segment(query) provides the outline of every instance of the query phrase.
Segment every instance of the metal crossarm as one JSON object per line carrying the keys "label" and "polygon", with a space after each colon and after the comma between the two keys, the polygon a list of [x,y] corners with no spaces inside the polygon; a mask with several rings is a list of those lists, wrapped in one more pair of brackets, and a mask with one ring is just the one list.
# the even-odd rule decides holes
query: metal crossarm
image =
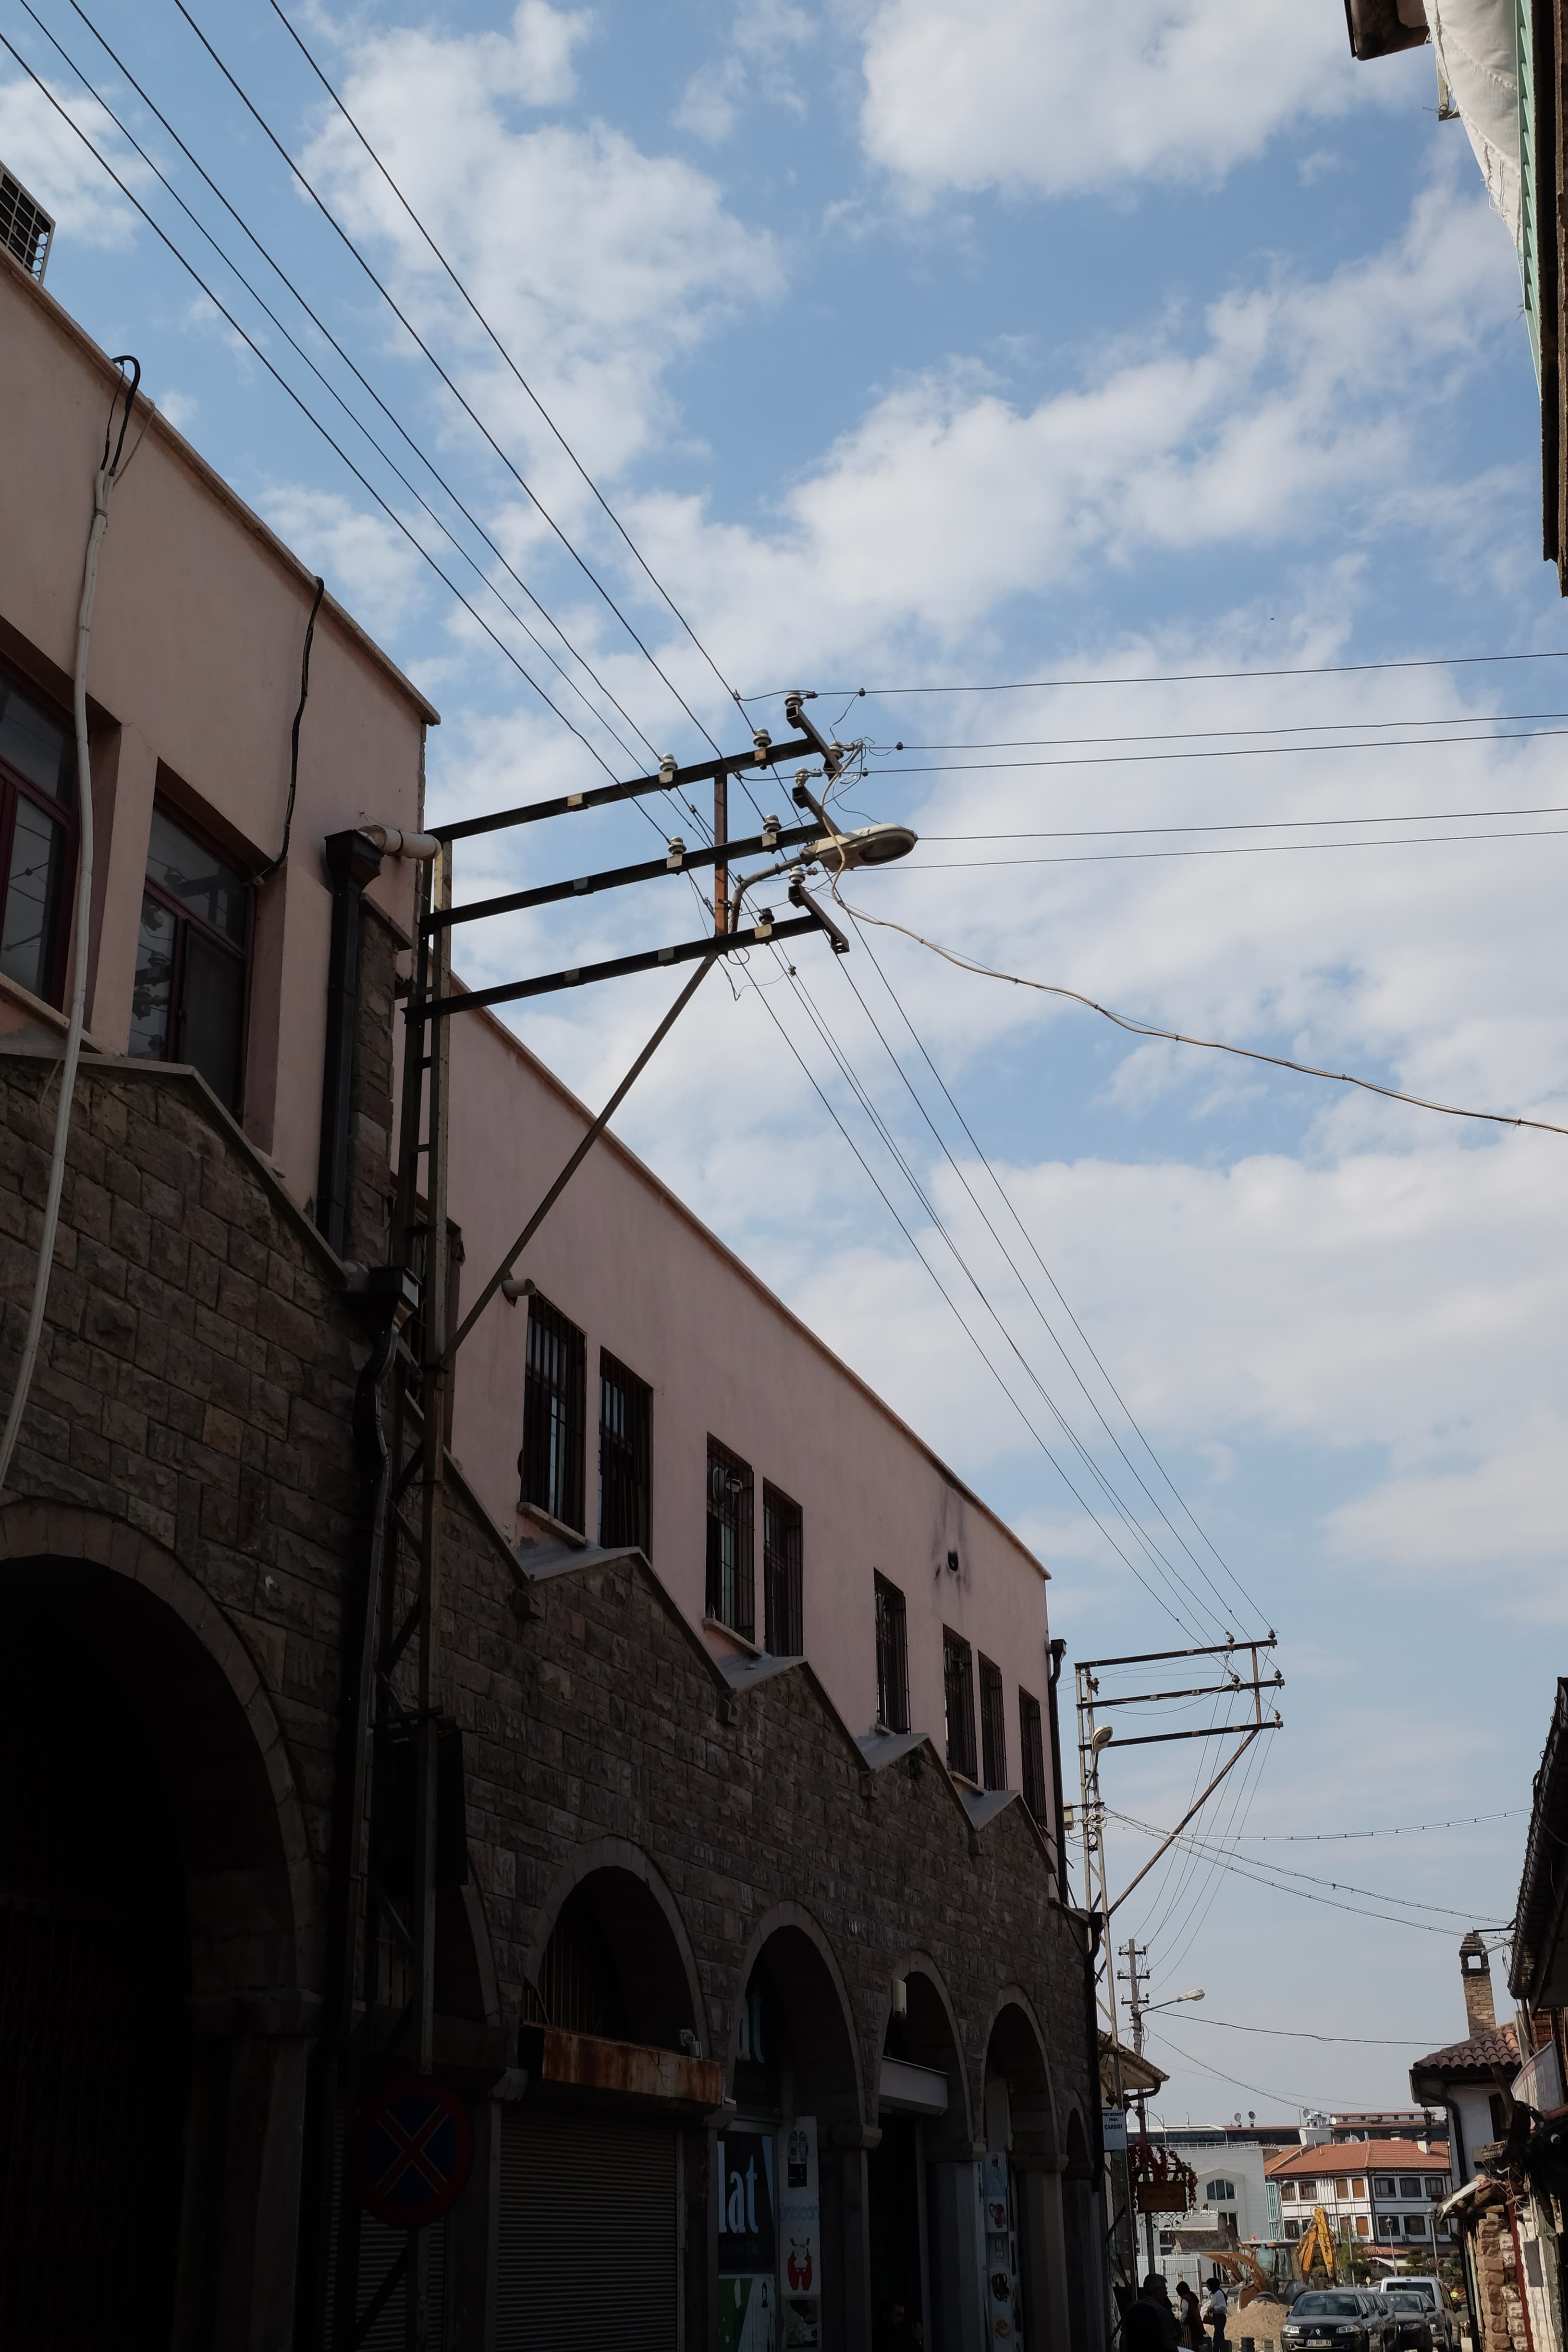
{"label": "metal crossarm", "polygon": [[502,984],[471,992],[440,995],[423,1006],[408,1005],[409,1023],[480,1009],[638,972],[730,954],[741,949],[783,940],[826,928],[815,912],[766,926],[760,924],[721,936],[706,937],[668,947],[578,967],[523,982]]}
{"label": "metal crossarm", "polygon": [[817,757],[819,740],[804,734],[798,739],[769,747],[762,758],[755,750],[689,766],[663,769],[656,773],[576,793],[571,793],[431,829],[437,838],[448,844],[512,826],[539,821],[707,781],[712,781],[747,771],[760,771],[789,759]]}
{"label": "metal crossarm", "polygon": [[723,841],[687,850],[682,845],[672,854],[637,864],[599,872],[434,912],[428,919],[430,928],[450,926],[560,902],[684,871],[727,864],[731,859],[798,846],[820,837],[822,828],[814,824],[769,831],[750,839]]}

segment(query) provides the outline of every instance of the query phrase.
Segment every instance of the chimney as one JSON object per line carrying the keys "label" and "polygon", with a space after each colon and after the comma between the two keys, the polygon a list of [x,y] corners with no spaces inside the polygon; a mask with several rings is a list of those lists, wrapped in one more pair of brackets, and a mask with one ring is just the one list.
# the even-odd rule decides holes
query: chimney
{"label": "chimney", "polygon": [[1471,1929],[1460,1942],[1460,1958],[1468,2029],[1472,2036],[1483,2031],[1496,2031],[1496,2020],[1490,1975],[1489,1957],[1480,1932]]}

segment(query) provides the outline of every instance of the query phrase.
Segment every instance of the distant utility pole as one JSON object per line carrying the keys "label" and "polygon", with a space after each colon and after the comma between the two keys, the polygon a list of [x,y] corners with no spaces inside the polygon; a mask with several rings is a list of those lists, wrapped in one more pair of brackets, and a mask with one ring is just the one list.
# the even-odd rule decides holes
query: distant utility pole
{"label": "distant utility pole", "polygon": [[[1121,1980],[1127,1983],[1132,2052],[1140,2059],[1143,2053],[1143,2021],[1149,1967],[1147,1954],[1131,1937],[1121,1951],[1129,1963]],[[1152,2210],[1144,2210],[1144,2225],[1148,2272],[1154,2269],[1154,2223]],[[1136,2092],[1140,2137],[1148,2139],[1147,2091],[1141,2084]]]}

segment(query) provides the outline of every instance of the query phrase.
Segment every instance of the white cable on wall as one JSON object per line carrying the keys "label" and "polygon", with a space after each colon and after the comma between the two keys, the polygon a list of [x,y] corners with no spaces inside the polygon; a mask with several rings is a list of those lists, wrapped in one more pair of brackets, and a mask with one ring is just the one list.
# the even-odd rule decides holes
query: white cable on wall
{"label": "white cable on wall", "polygon": [[84,560],[73,690],[79,818],[79,858],[75,911],[73,983],[38,1259],[28,1323],[9,1412],[0,1443],[0,1491],[8,1474],[37,1361],[52,1268],[75,1085],[85,1019],[93,860],[93,824],[86,702],[88,663],[100,552],[108,520],[108,497],[118,471],[141,370],[133,357],[117,357],[114,365],[135,371],[125,391],[125,414],[111,460],[110,451],[118,392],[111,406],[102,461],[95,476],[93,516]]}

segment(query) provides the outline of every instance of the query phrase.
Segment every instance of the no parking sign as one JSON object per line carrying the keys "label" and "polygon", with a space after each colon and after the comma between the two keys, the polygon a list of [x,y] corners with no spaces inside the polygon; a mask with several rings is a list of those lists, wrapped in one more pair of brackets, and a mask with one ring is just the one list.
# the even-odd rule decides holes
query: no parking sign
{"label": "no parking sign", "polygon": [[353,2176],[363,2203],[374,2217],[391,2227],[412,2231],[440,2218],[455,2202],[468,2183],[473,2155],[472,2129],[465,2106],[455,2092],[432,2078],[409,2078],[385,2086],[368,2102],[356,2122],[353,2146]]}

